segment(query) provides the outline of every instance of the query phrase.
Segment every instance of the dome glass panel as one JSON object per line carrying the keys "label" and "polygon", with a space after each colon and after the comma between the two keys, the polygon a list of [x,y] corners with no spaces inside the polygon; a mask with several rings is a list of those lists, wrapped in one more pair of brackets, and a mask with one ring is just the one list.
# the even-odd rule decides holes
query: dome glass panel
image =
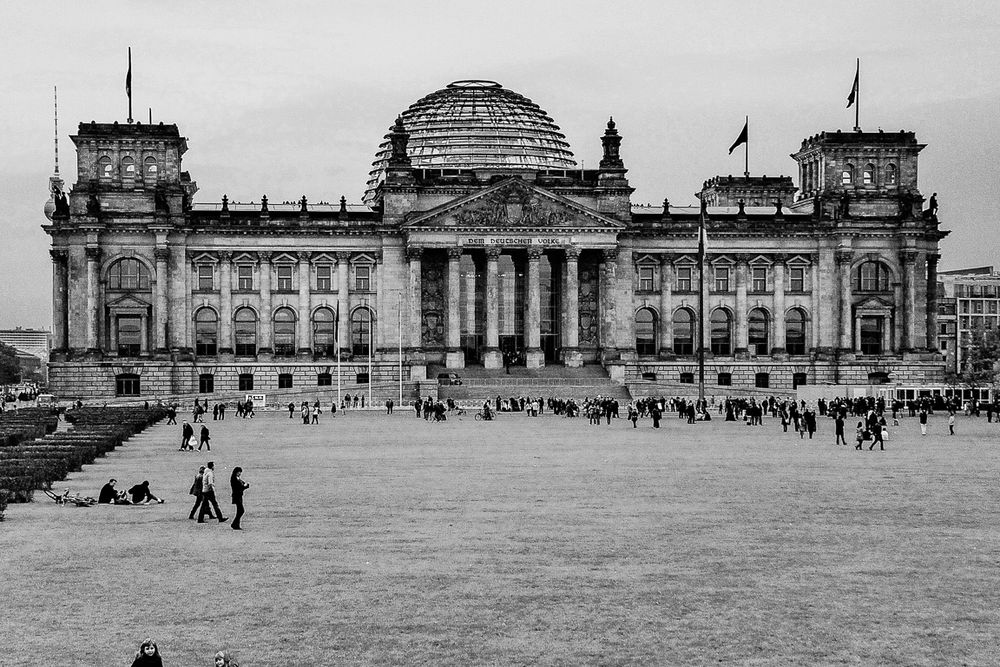
{"label": "dome glass panel", "polygon": [[[531,100],[492,81],[464,80],[455,82],[417,101],[401,114],[404,126],[409,135],[407,153],[414,168],[530,170],[551,170],[574,169],[577,165],[566,139],[552,119]],[[384,179],[386,166],[391,153],[391,145],[387,135],[379,147],[372,165],[363,201],[370,205],[374,203],[376,190]]]}

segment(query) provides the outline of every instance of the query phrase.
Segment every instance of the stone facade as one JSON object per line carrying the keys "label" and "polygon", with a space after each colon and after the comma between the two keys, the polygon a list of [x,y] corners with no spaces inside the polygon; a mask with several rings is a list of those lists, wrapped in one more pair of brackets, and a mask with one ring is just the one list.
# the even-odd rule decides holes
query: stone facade
{"label": "stone facade", "polygon": [[[653,374],[661,381],[690,382],[699,345],[706,349],[706,382],[746,387],[898,379],[937,381],[943,368],[936,346],[936,272],[939,242],[946,234],[916,188],[916,142],[912,133],[824,133],[805,140],[797,154],[802,194],[796,201],[790,179],[739,179],[781,194],[782,205],[750,210],[719,199],[729,180],[721,176],[706,182],[702,210],[632,207],[618,129],[610,121],[602,139],[603,158],[598,169],[511,168],[445,169],[414,166],[407,152],[408,130],[401,119],[389,131],[368,206],[268,202],[192,204],[196,186],[181,168],[186,142],[174,125],[81,124],[76,136],[78,175],[64,206],[48,206],[53,266],[53,348],[49,382],[59,396],[104,396],[241,390],[240,377],[253,376],[253,391],[322,384],[341,362],[341,379],[350,383],[371,358],[373,383],[395,383],[402,352],[405,379],[423,379],[428,363],[447,367],[603,363],[620,382]],[[704,266],[704,334],[698,339],[699,277]],[[709,238],[703,265],[697,249],[702,226]]]}

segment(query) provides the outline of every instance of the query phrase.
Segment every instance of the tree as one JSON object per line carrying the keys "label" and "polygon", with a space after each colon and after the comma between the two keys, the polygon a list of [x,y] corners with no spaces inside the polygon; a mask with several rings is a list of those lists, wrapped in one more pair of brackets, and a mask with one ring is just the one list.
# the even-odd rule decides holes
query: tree
{"label": "tree", "polygon": [[0,343],[0,385],[11,384],[15,384],[19,382],[21,378],[20,364],[17,359],[15,347]]}
{"label": "tree", "polygon": [[1000,334],[997,330],[991,329],[975,328],[970,333],[968,349],[961,374],[962,381],[970,387],[975,388],[992,385],[996,382],[998,374],[997,370],[1000,359]]}

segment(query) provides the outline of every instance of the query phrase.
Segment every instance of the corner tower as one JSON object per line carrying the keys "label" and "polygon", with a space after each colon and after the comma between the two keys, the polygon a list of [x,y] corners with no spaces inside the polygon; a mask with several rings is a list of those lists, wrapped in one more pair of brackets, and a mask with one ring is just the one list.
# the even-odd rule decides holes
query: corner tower
{"label": "corner tower", "polygon": [[850,214],[865,216],[895,216],[912,217],[915,206],[918,215],[923,201],[917,186],[918,153],[926,146],[918,143],[913,132],[900,131],[896,133],[874,132],[856,132],[846,133],[839,131],[823,132],[803,140],[800,149],[791,155],[799,165],[800,194],[795,209],[809,201],[836,201],[849,204]]}

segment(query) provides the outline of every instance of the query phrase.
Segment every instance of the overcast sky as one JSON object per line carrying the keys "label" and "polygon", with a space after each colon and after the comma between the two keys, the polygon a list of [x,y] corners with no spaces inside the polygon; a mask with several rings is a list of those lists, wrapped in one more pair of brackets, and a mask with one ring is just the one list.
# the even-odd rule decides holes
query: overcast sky
{"label": "overcast sky", "polygon": [[743,151],[726,152],[750,115],[750,173],[797,175],[792,154],[804,138],[822,130],[852,129],[854,112],[845,108],[857,57],[861,58],[861,124],[864,130],[912,130],[927,147],[920,155],[920,188],[926,198],[937,191],[943,228],[953,231],[943,243],[942,270],[1000,262],[1000,226],[995,212],[1000,201],[1000,10],[994,2],[750,2],[478,2],[174,2],[4,2],[0,8],[0,157],[0,194],[4,203],[0,252],[0,326],[50,327],[51,270],[42,212],[53,162],[52,91],[59,86],[60,171],[71,182],[76,158],[69,136],[80,122],[126,120],[126,48],[132,46],[134,117],[177,124],[190,145],[183,164],[201,189],[194,201],[289,199],[360,201],[375,150],[396,115],[418,99],[460,78],[492,79],[532,99],[560,125],[578,160],[596,167],[605,121],[613,114],[623,138],[622,153],[637,202],[690,204],[705,178],[743,172]]}

